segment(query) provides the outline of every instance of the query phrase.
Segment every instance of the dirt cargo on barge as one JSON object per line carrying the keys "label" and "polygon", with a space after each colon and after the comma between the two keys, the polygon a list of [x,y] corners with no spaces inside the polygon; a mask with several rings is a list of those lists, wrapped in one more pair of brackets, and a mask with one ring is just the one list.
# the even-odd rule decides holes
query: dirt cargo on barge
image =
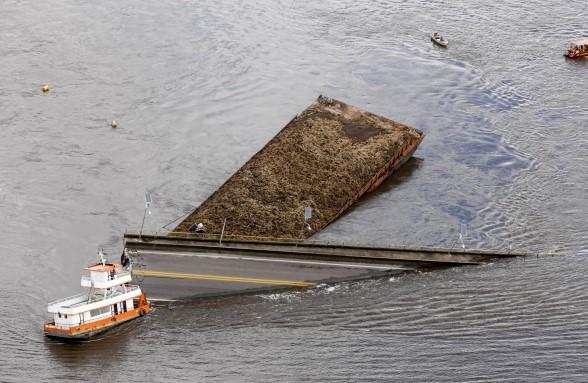
{"label": "dirt cargo on barge", "polygon": [[[317,100],[301,113],[293,118],[284,128],[205,201],[176,227],[173,232],[188,232],[202,224],[207,233],[225,233],[234,236],[301,239],[309,237],[322,229],[337,218],[366,193],[375,189],[395,170],[411,157],[423,138],[421,131],[331,98],[320,96]],[[305,223],[303,214],[305,207],[312,209],[312,217]]]}

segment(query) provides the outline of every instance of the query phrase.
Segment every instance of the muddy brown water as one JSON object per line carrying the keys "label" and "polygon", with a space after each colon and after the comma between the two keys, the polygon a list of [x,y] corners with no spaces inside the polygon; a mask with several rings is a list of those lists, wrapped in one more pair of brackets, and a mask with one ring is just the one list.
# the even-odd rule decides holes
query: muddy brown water
{"label": "muddy brown water", "polygon": [[[1,3],[0,86],[0,222],[2,226],[0,282],[0,368],[2,381],[240,381],[579,382],[587,381],[588,333],[587,182],[588,60],[568,61],[561,56],[567,41],[587,36],[587,2],[515,1],[399,2],[205,1],[50,2],[6,0]],[[425,131],[426,137],[412,162],[322,233],[319,239],[351,243],[452,246],[461,230],[466,246],[534,251],[558,251],[564,256],[503,261],[484,266],[317,287],[311,290],[159,305],[153,314],[84,345],[63,344],[43,338],[40,328],[47,301],[76,292],[81,268],[93,259],[98,246],[118,255],[124,229],[141,225],[144,191],[151,191],[154,202],[145,227],[153,231],[199,204],[296,114],[322,93]],[[436,29],[450,41],[448,50],[432,45],[428,35]]]}

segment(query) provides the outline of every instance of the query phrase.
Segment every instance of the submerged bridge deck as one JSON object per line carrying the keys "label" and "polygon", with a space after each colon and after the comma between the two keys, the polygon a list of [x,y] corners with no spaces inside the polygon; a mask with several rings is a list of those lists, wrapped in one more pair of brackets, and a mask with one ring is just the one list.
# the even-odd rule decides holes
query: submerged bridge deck
{"label": "submerged bridge deck", "polygon": [[234,239],[204,238],[197,235],[162,235],[129,232],[125,233],[125,247],[134,264],[134,276],[143,282],[147,292],[153,297],[163,299],[173,299],[239,293],[279,288],[308,287],[321,283],[368,278],[417,270],[423,271],[462,265],[477,265],[491,262],[497,259],[539,255],[531,253],[470,249],[414,248],[391,247],[352,246],[343,244],[269,241]]}

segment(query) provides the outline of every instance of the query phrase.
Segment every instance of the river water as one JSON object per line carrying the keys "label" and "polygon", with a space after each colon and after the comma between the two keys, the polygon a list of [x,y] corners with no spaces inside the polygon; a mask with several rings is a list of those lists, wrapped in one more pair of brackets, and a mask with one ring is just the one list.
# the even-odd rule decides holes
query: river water
{"label": "river water", "polygon": [[[588,140],[588,60],[567,61],[562,55],[566,42],[588,36],[587,1],[346,1],[110,1],[99,2],[3,0],[0,4],[0,69],[0,223],[2,227],[0,282],[0,381],[241,381],[582,382],[588,380],[588,240],[587,230]],[[118,255],[124,229],[141,225],[144,191],[151,191],[154,203],[144,227],[154,231],[200,203],[293,117],[322,93],[423,130],[426,136],[415,156],[400,172],[319,235],[316,239],[387,245],[452,246],[461,232],[466,246],[554,253],[558,256],[501,261],[489,265],[326,286],[308,290],[159,305],[151,316],[81,346],[46,340],[41,331],[47,301],[77,292],[81,267],[93,260],[98,246]],[[451,42],[447,50],[432,45],[427,34],[437,29]],[[119,128],[110,129],[110,120],[117,119]],[[52,89],[41,93],[44,82]]]}

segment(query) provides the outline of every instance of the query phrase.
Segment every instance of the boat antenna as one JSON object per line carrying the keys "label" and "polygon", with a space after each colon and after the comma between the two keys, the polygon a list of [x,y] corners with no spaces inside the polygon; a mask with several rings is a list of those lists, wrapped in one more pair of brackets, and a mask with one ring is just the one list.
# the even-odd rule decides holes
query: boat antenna
{"label": "boat antenna", "polygon": [[101,248],[98,253],[99,257],[99,261],[102,265],[104,267],[106,263],[106,261],[104,255],[103,249]]}

